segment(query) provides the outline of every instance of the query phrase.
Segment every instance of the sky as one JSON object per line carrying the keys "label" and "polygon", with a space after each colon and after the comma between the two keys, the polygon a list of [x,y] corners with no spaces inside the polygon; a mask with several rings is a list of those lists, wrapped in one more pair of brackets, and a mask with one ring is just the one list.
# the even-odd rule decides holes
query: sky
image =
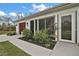
{"label": "sky", "polygon": [[54,7],[55,6],[60,4],[58,3],[0,3],[0,16],[10,16],[14,18],[16,18],[17,14],[18,12],[18,14],[23,16],[24,17],[29,15],[32,14],[42,11],[48,8]]}

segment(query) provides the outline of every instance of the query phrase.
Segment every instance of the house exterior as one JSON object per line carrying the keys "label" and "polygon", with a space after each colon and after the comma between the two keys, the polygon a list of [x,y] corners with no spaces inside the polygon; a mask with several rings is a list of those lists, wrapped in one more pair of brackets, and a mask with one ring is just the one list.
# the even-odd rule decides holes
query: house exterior
{"label": "house exterior", "polygon": [[48,9],[35,14],[29,16],[24,18],[25,19],[23,19],[19,21],[17,21],[16,32],[18,34],[20,34],[22,30],[26,28],[29,29],[34,33],[37,31],[44,29],[46,30],[47,28],[49,31],[49,33],[51,37],[54,37],[54,40],[58,41],[62,41],[74,43],[79,43],[79,4],[77,3],[69,3],[65,4],[62,4],[58,6],[51,8]]}

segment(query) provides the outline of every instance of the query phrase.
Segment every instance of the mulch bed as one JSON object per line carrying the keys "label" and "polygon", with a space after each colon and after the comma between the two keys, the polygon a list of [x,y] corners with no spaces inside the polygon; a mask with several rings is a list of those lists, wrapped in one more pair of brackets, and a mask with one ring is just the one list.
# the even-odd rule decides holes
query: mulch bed
{"label": "mulch bed", "polygon": [[[56,41],[52,41],[51,39],[50,43],[45,45],[46,44],[36,42],[31,39],[27,40],[23,37],[19,37],[19,39],[32,43],[40,46],[47,48],[52,50],[54,47],[56,43]],[[48,46],[48,45],[49,45],[50,46]],[[47,47],[46,47],[46,46],[47,46]]]}

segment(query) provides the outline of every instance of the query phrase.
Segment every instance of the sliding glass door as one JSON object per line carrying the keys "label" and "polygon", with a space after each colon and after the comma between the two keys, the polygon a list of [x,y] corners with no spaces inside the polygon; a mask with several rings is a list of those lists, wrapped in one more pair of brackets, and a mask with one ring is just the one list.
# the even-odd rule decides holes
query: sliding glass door
{"label": "sliding glass door", "polygon": [[34,32],[34,20],[33,20],[31,21],[30,22],[30,29],[32,32],[33,34]]}
{"label": "sliding glass door", "polygon": [[62,41],[73,42],[74,44],[75,40],[75,13],[67,13],[69,14],[65,14],[59,15],[59,39]]}
{"label": "sliding glass door", "polygon": [[71,17],[73,16],[69,15],[66,15],[68,16],[62,16],[61,19],[61,39],[67,40],[71,40],[72,38],[72,18]]}
{"label": "sliding glass door", "polygon": [[54,41],[55,39],[55,28],[54,30],[55,26],[55,23],[54,25],[55,21],[55,17],[49,17],[51,18],[46,18],[46,28],[48,31],[49,37],[53,39]]}
{"label": "sliding glass door", "polygon": [[39,19],[39,30],[45,30],[45,19]]}
{"label": "sliding glass door", "polygon": [[54,21],[55,23],[55,17],[54,16],[52,17],[48,17],[43,19],[39,19],[39,30],[47,30],[48,32],[48,34],[50,38],[55,40],[55,26]]}

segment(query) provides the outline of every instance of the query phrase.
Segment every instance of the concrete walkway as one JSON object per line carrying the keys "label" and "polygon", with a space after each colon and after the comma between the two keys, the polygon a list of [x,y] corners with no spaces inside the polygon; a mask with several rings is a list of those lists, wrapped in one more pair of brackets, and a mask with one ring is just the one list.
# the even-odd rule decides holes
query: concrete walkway
{"label": "concrete walkway", "polygon": [[76,44],[65,42],[59,42],[61,41],[57,42],[57,43],[52,52],[52,55],[55,56],[79,56],[79,46]]}
{"label": "concrete walkway", "polygon": [[17,38],[21,36],[18,35],[12,36],[0,35],[0,42],[4,41],[8,41],[12,43],[16,46],[28,53],[32,55],[33,56],[50,56],[48,55],[55,56],[79,56],[79,46],[76,44],[69,43],[65,42],[59,42],[61,41],[57,42],[57,44],[55,46],[53,50],[50,50],[36,45],[22,40],[21,40]]}
{"label": "concrete walkway", "polygon": [[[50,50],[43,47],[39,46],[36,45],[22,40],[18,39],[19,36],[17,35],[13,36],[7,36],[7,38],[5,35],[4,40],[5,38],[5,37],[9,40],[8,41],[12,43],[16,46],[28,53],[32,55],[33,56],[49,56],[51,51],[53,50]],[[2,36],[1,35],[1,37],[2,37]]]}
{"label": "concrete walkway", "polygon": [[0,35],[0,42],[7,41],[8,39],[9,38],[5,35]]}

